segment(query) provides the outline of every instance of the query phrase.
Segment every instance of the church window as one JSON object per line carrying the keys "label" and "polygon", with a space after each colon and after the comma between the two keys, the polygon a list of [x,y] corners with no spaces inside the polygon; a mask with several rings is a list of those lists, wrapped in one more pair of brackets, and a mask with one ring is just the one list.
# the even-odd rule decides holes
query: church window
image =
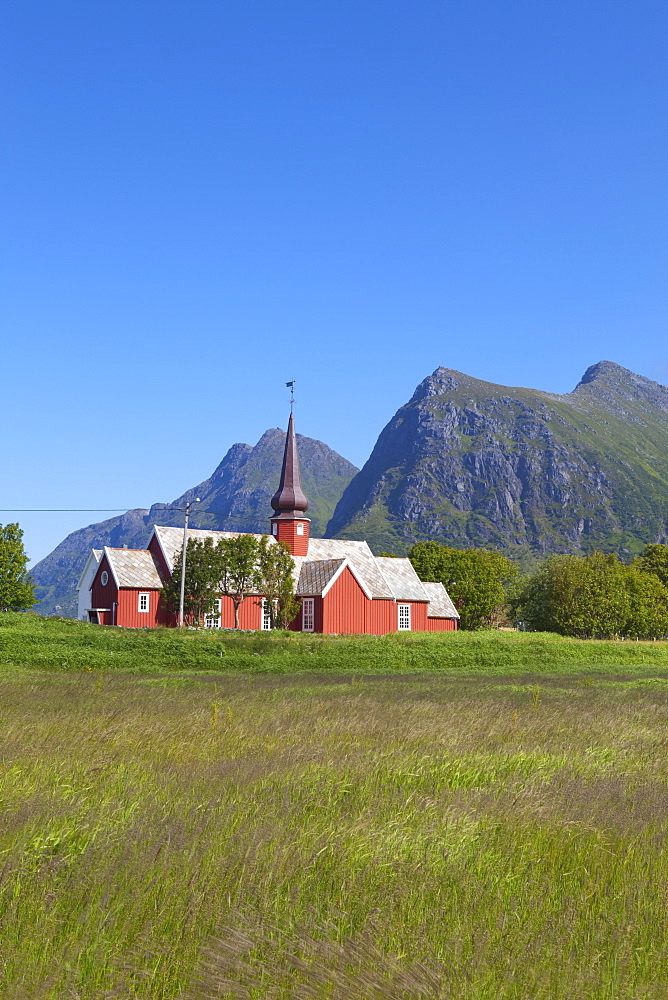
{"label": "church window", "polygon": [[302,603],[302,631],[307,632],[314,632],[314,598],[305,598]]}
{"label": "church window", "polygon": [[270,601],[267,599],[263,599],[262,604],[262,613],[261,630],[271,630],[272,624],[272,616],[271,614],[272,610]]}
{"label": "church window", "polygon": [[411,608],[410,604],[398,604],[398,630],[411,630]]}
{"label": "church window", "polygon": [[205,616],[204,623],[204,628],[221,628],[221,618],[220,618],[222,607],[221,609],[222,602],[219,598],[216,603],[214,613]]}

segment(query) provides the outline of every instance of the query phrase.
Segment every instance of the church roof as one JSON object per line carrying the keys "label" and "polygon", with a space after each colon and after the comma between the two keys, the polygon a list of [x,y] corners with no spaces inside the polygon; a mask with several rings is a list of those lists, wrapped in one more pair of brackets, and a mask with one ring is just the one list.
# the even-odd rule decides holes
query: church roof
{"label": "church roof", "polygon": [[104,553],[108,561],[113,576],[118,587],[157,589],[161,589],[163,585],[155,562],[151,552],[147,550],[112,548],[105,546]]}
{"label": "church roof", "polygon": [[429,598],[429,602],[428,617],[445,618],[459,618],[460,616],[446,590],[442,583],[424,582],[422,584]]}
{"label": "church roof", "polygon": [[[170,571],[173,571],[174,563],[177,555],[181,552],[183,544],[183,528],[179,527],[163,526],[155,525],[153,531],[158,539]],[[229,538],[248,533],[201,529],[188,527],[188,538],[201,541],[208,537],[216,541],[222,538]],[[254,534],[255,538],[268,537],[272,543],[273,537]]]}
{"label": "church roof", "polygon": [[389,557],[376,557],[376,562],[389,585],[395,599],[405,601],[426,601],[428,598],[423,584],[420,580],[412,564],[408,558]]}
{"label": "church roof", "polygon": [[322,593],[346,563],[345,559],[310,560],[304,559],[301,565],[296,590],[297,596],[314,596]]}
{"label": "church roof", "polygon": [[304,563],[315,560],[337,560],[348,559],[352,570],[362,586],[371,598],[393,599],[394,595],[387,581],[377,565],[377,561],[366,542],[341,539],[326,539],[310,538],[307,556],[292,556],[299,572]]}

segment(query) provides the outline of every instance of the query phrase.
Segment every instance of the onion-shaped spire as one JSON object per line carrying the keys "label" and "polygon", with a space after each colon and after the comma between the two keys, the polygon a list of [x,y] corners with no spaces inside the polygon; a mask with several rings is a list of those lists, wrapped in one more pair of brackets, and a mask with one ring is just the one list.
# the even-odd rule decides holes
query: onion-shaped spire
{"label": "onion-shaped spire", "polygon": [[293,416],[291,412],[287,432],[279,487],[271,500],[271,506],[277,513],[284,512],[305,512],[309,507],[308,501],[301,487],[297,445]]}

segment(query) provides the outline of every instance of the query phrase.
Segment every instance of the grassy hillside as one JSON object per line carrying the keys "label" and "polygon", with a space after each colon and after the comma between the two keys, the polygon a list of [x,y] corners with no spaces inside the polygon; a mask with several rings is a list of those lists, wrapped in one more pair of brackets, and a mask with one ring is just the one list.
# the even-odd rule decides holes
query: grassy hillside
{"label": "grassy hillside", "polygon": [[[3,624],[5,668],[0,675],[0,724],[2,731],[0,855],[0,997],[4,1000],[214,1000],[575,1000],[662,1000],[668,993],[667,851],[668,678],[621,675],[484,677],[453,671],[405,677],[347,675],[133,674],[96,668],[103,655],[133,649],[139,668],[159,648],[165,671],[218,649],[230,658],[235,647],[223,637],[126,634],[53,622],[51,631],[25,619]],[[6,664],[8,632],[27,641],[26,664],[43,654],[50,669],[26,671]],[[568,642],[503,637],[516,656],[572,647]],[[439,639],[441,650],[475,651],[475,636]],[[385,651],[437,648],[414,641],[384,644]],[[77,661],[78,670],[64,670],[56,652]],[[632,666],[647,647],[624,649]],[[92,672],[82,670],[78,651],[90,653]],[[273,654],[278,662],[288,643],[279,636]],[[294,641],[303,659],[319,655]],[[318,648],[346,649],[334,640]],[[665,663],[665,648],[651,652]]]}
{"label": "grassy hillside", "polygon": [[616,666],[630,671],[651,667],[668,668],[668,643],[640,643],[568,639],[547,633],[479,632],[449,634],[407,633],[384,636],[335,637],[292,633],[238,633],[227,631],[128,630],[102,627],[67,619],[43,618],[33,615],[0,613],[0,669],[43,668],[60,671],[121,670],[142,673],[185,671],[264,673],[332,672],[361,674],[428,671],[503,672],[528,669],[535,672],[601,670]]}

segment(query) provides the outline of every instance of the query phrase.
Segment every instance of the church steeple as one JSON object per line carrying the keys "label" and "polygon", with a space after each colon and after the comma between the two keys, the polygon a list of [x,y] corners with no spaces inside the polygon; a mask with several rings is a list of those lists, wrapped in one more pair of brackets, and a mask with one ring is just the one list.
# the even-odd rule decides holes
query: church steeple
{"label": "church steeple", "polygon": [[310,519],[304,515],[309,505],[301,486],[297,445],[293,415],[291,411],[286,437],[281,475],[278,489],[270,501],[275,513],[271,520],[273,536],[279,541],[286,542],[292,555],[306,555],[308,551],[309,531]]}
{"label": "church steeple", "polygon": [[278,512],[305,512],[309,507],[308,501],[301,488],[298,454],[293,414],[291,412],[286,437],[281,475],[278,489],[271,500],[271,507]]}

